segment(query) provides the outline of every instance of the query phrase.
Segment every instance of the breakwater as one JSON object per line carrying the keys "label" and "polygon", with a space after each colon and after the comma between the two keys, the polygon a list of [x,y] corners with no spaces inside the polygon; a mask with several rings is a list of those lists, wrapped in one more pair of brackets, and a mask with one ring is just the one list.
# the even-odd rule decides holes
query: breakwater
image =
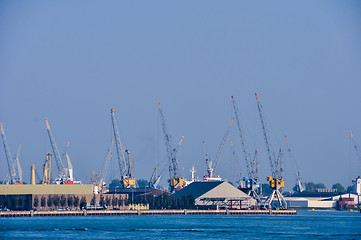
{"label": "breakwater", "polygon": [[181,210],[95,210],[73,211],[14,211],[0,212],[0,217],[30,217],[53,216],[95,216],[118,215],[296,215],[298,211],[294,210],[196,210],[185,209]]}

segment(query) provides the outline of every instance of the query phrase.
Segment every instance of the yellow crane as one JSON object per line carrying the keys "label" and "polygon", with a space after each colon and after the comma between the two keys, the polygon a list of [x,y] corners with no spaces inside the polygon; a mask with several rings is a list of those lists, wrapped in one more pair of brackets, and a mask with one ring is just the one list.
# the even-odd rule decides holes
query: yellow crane
{"label": "yellow crane", "polygon": [[43,177],[42,184],[50,184],[51,178],[51,155],[52,157],[51,153],[47,153],[46,159],[43,167]]}

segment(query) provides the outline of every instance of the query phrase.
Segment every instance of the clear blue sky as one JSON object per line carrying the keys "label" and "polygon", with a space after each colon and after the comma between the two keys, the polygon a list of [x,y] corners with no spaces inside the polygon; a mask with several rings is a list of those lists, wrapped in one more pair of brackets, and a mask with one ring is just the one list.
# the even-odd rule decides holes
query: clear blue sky
{"label": "clear blue sky", "polygon": [[[133,154],[136,177],[149,179],[155,165],[166,156],[163,139],[159,128],[158,101],[162,103],[169,130],[175,142],[184,134],[185,138],[179,156],[179,161],[184,175],[189,178],[189,169],[195,164],[198,176],[204,175],[206,167],[201,142],[206,140],[209,153],[213,156],[232,116],[231,94],[235,96],[247,129],[247,142],[251,153],[256,146],[260,148],[261,174],[263,182],[270,173],[254,93],[258,92],[263,105],[274,149],[284,144],[283,135],[287,134],[305,181],[323,182],[329,187],[338,181],[347,187],[356,175],[361,175],[361,166],[350,146],[349,131],[353,129],[357,143],[361,146],[361,5],[360,1],[177,1],[2,1],[0,3],[0,120],[4,125],[10,147],[14,156],[19,142],[24,142],[20,158],[23,168],[25,180],[29,182],[30,165],[34,163],[40,174],[46,153],[51,150],[45,127],[45,117],[48,117],[59,148],[63,151],[67,141],[71,142],[69,153],[73,163],[75,176],[84,181],[93,171],[101,169],[111,137],[110,108],[114,107],[127,146]],[[235,143],[238,158],[233,162],[228,141],[217,173],[234,182],[239,170],[246,174],[237,132],[234,128],[231,135]],[[294,186],[295,174],[285,155],[286,181],[287,188]],[[0,179],[5,177],[7,169],[3,147],[0,146]],[[110,176],[118,175],[117,164],[113,163]],[[53,174],[58,171],[53,163]]]}

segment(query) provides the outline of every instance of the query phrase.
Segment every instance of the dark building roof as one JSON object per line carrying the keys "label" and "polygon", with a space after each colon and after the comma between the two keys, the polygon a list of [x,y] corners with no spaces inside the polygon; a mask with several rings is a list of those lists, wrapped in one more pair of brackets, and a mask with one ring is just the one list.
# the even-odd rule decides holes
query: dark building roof
{"label": "dark building roof", "polygon": [[178,191],[173,194],[174,197],[179,198],[183,196],[191,195],[195,198],[197,198],[200,196],[201,196],[212,189],[223,183],[224,181],[211,181],[207,182],[194,182],[182,189]]}

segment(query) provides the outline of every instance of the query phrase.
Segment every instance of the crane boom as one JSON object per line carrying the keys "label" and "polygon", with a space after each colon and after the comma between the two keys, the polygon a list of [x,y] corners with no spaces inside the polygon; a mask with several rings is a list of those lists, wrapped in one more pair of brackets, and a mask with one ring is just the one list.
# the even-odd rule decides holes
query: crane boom
{"label": "crane boom", "polygon": [[[160,172],[159,170],[160,168],[160,164],[158,164],[154,169],[154,170],[151,177],[149,181],[149,187],[154,188],[160,188],[159,183],[160,181],[166,166],[162,167]],[[178,152],[179,147],[181,146],[184,139],[184,136],[182,136],[176,147],[175,152]]]}
{"label": "crane boom", "polygon": [[53,135],[47,118],[45,118],[46,122],[46,127],[51,144],[56,162],[59,174],[60,179],[63,181],[67,181],[69,177],[62,161],[60,153],[57,146]]}
{"label": "crane boom", "polygon": [[217,168],[220,157],[222,154],[225,143],[229,134],[231,128],[233,124],[234,119],[232,117],[232,119],[229,126],[227,128],[223,137],[220,145],[218,149],[217,154],[216,154],[214,163],[212,167],[213,167],[213,174],[214,172]]}
{"label": "crane boom", "polygon": [[178,162],[176,156],[177,148],[173,148],[171,144],[171,137],[168,132],[166,123],[162,109],[161,103],[159,101],[158,106],[159,104],[159,110],[161,123],[163,131],[165,145],[166,145],[168,161],[169,161],[169,171],[170,177],[169,181],[170,185],[170,192],[174,191],[177,187],[181,187],[184,185],[184,181],[180,173]]}
{"label": "crane boom", "polygon": [[357,144],[356,143],[354,139],[354,136],[352,131],[350,131],[350,135],[352,143],[352,145],[353,145],[357,156],[361,164],[361,154],[360,149],[359,149]]}
{"label": "crane boom", "polygon": [[276,168],[276,162],[275,155],[271,150],[271,144],[269,138],[268,130],[267,130],[263,115],[263,109],[259,99],[257,95],[257,93],[255,93],[256,98],[257,102],[260,118],[261,123],[264,137],[266,145],[267,154],[269,159],[270,164],[273,178],[277,178],[278,176],[278,171]]}
{"label": "crane boom", "polygon": [[291,149],[288,142],[288,138],[286,134],[285,136],[285,140],[288,154],[291,161],[295,167],[296,175],[296,190],[299,192],[303,192],[305,188],[304,187],[304,183],[303,185],[301,173],[298,166],[297,162]]}
{"label": "crane boom", "polygon": [[168,132],[167,127],[162,109],[161,104],[159,101],[159,110],[163,132],[165,144],[166,146],[168,159],[170,163],[169,172],[170,170],[170,177],[173,178],[180,177],[179,167],[178,166],[178,162],[176,158],[175,151],[173,151],[173,149],[171,145],[171,137]]}
{"label": "crane boom", "polygon": [[114,110],[112,107],[111,112],[111,117],[113,129],[114,136],[115,140],[115,144],[117,153],[118,162],[120,170],[121,177],[124,177],[126,174],[126,162],[122,144],[120,138],[118,126],[115,117]]}
{"label": "crane boom", "polygon": [[236,120],[239,133],[241,142],[242,150],[246,164],[246,168],[247,172],[249,178],[253,178],[251,172],[250,155],[247,150],[247,146],[245,141],[244,136],[240,123],[239,117],[238,108],[236,104],[235,100],[233,96],[231,96],[232,99],[234,112]]}
{"label": "crane boom", "polygon": [[15,183],[16,179],[16,172],[14,163],[12,160],[11,154],[8,145],[4,129],[2,123],[0,123],[1,127],[1,133],[3,141],[3,144],[7,161],[9,173],[10,181],[13,183]]}
{"label": "crane boom", "polygon": [[269,185],[273,190],[272,194],[268,197],[264,203],[269,209],[272,205],[275,196],[278,200],[279,206],[281,208],[287,208],[287,203],[279,190],[280,188],[284,187],[283,171],[282,160],[282,148],[280,148],[277,160],[274,153],[271,149],[272,149],[270,141],[269,136],[264,119],[262,106],[256,92],[255,94],[258,108],[264,137],[266,145],[267,152],[271,168],[272,175],[267,178]]}
{"label": "crane boom", "polygon": [[20,143],[16,154],[14,158],[14,161],[16,165],[16,169],[19,183],[20,182],[22,182],[22,169],[19,159],[21,149],[22,145],[22,143]]}
{"label": "crane boom", "polygon": [[[112,108],[111,111],[111,117],[115,142],[115,143],[117,154],[121,177],[123,187],[135,187],[135,182],[133,170],[133,162],[130,156],[130,154],[129,150],[125,150],[125,149],[122,144],[119,133],[119,129],[116,120],[114,112],[114,108]],[[127,156],[124,154],[127,153]]]}
{"label": "crane boom", "polygon": [[104,181],[107,175],[108,169],[109,169],[110,161],[112,157],[112,152],[114,144],[114,137],[113,135],[111,143],[108,149],[104,164],[103,169],[101,173],[101,178],[100,176],[101,181]]}

